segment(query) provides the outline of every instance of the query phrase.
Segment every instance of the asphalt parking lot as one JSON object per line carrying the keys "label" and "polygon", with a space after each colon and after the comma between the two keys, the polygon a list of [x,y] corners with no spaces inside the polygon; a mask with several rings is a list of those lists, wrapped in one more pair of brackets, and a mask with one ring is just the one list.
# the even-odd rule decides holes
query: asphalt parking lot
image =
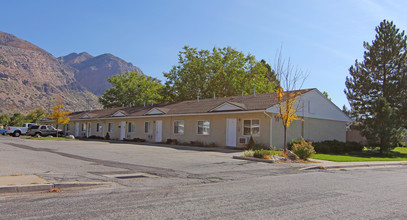
{"label": "asphalt parking lot", "polygon": [[242,151],[226,149],[214,149],[182,146],[139,144],[124,142],[119,142],[71,140],[32,140],[7,136],[0,136],[0,167],[0,176],[20,174],[35,174],[54,182],[63,181],[112,181],[105,175],[118,174],[145,173],[167,178],[166,181],[173,180],[188,182],[200,181],[206,178],[216,179],[221,178],[243,178],[254,175],[261,175],[278,174],[284,172],[300,172],[295,168],[305,166],[300,164],[270,164],[232,159],[233,155],[242,155]]}

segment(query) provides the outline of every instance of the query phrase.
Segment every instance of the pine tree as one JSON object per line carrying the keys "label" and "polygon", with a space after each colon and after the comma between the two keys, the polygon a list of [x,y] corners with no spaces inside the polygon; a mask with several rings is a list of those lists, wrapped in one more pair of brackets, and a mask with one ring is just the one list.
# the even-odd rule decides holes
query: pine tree
{"label": "pine tree", "polygon": [[376,146],[380,145],[382,152],[390,149],[398,141],[393,138],[397,137],[400,138],[400,127],[405,126],[405,120],[407,116],[407,108],[406,104],[407,94],[407,39],[403,30],[402,32],[391,22],[384,20],[376,29],[376,37],[372,44],[364,42],[364,62],[355,61],[355,65],[351,66],[349,70],[351,76],[346,78],[346,87],[345,92],[351,106],[352,115],[360,125],[363,135],[366,135],[369,145]]}

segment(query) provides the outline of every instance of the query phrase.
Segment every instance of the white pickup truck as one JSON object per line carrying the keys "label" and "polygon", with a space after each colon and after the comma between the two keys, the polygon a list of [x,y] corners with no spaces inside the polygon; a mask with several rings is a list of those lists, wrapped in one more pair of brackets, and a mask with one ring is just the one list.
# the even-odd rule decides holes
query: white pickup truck
{"label": "white pickup truck", "polygon": [[30,123],[24,123],[23,127],[12,127],[10,126],[6,127],[6,129],[5,133],[9,135],[13,135],[15,137],[19,137],[21,135],[25,135],[30,127],[33,125],[37,125],[36,124]]}

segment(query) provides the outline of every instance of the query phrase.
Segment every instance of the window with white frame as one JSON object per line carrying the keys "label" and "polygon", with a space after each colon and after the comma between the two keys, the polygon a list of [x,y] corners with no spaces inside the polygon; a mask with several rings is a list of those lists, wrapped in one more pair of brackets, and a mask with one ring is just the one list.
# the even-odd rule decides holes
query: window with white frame
{"label": "window with white frame", "polygon": [[115,123],[108,123],[108,132],[113,132],[114,124]]}
{"label": "window with white frame", "polygon": [[152,122],[151,121],[147,121],[146,123],[145,121],[145,133],[146,133],[150,134],[152,131]]}
{"label": "window with white frame", "polygon": [[133,122],[129,122],[128,125],[128,132],[131,133],[135,132],[135,123]]}
{"label": "window with white frame", "polygon": [[260,133],[260,124],[258,119],[251,119],[247,120],[243,120],[243,135],[249,135],[258,136]]}
{"label": "window with white frame", "polygon": [[85,131],[86,129],[86,123],[82,123],[82,131]]}
{"label": "window with white frame", "polygon": [[70,129],[70,124],[69,123],[65,125],[66,127],[65,126],[66,131],[69,131]]}
{"label": "window with white frame", "polygon": [[198,125],[197,132],[198,135],[209,135],[210,127],[210,121],[206,120],[201,120],[203,121],[198,121]]}
{"label": "window with white frame", "polygon": [[101,132],[102,128],[102,125],[99,123],[97,123],[96,128],[96,132]]}
{"label": "window with white frame", "polygon": [[174,134],[178,134],[180,135],[184,134],[184,121],[182,120],[175,120],[174,123]]}

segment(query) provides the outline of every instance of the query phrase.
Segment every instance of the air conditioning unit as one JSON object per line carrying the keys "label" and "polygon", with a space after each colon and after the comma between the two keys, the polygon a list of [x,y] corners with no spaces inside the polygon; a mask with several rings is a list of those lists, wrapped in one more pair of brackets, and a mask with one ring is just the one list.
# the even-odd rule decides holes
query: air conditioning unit
{"label": "air conditioning unit", "polygon": [[247,144],[248,142],[248,138],[244,137],[245,138],[239,138],[239,144]]}

